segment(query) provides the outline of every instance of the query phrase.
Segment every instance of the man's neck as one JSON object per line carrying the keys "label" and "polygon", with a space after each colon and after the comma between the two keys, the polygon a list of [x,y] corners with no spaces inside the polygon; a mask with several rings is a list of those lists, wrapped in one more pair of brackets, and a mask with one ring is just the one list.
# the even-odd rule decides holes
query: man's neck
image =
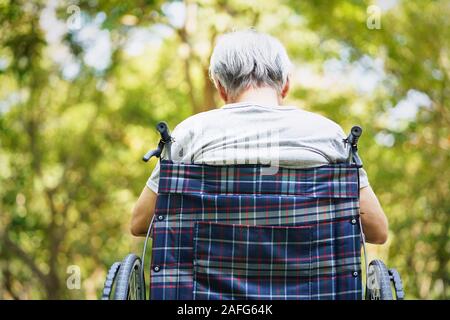
{"label": "man's neck", "polygon": [[274,89],[267,87],[263,87],[259,88],[252,88],[245,91],[237,98],[233,101],[230,101],[230,103],[240,103],[244,102],[253,103],[258,105],[269,106],[277,106],[281,104],[281,100],[278,94]]}

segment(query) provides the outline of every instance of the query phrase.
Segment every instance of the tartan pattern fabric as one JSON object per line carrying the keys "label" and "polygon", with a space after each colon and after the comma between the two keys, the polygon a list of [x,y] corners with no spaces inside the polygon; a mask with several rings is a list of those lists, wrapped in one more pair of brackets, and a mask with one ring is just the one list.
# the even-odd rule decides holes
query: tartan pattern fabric
{"label": "tartan pattern fabric", "polygon": [[159,189],[152,234],[153,240],[151,282],[151,299],[362,299],[360,247],[358,168],[343,164],[304,169],[279,168],[276,174],[264,175],[264,167],[255,165],[235,166],[215,166],[173,163],[161,160]]}
{"label": "tartan pattern fabric", "polygon": [[244,299],[250,297],[258,299],[309,299],[310,295],[311,261],[311,227],[254,226],[203,222],[196,223],[194,238],[194,299],[224,299],[239,298]]}

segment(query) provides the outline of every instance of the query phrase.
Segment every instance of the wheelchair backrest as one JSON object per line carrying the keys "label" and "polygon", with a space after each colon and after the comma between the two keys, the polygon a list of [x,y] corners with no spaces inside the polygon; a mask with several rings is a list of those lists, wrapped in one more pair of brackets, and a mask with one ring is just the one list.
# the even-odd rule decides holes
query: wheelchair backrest
{"label": "wheelchair backrest", "polygon": [[279,168],[276,174],[264,174],[264,167],[256,165],[230,166],[216,166],[174,163],[163,159],[160,164],[160,180],[152,236],[151,299],[362,299],[362,291],[360,253],[359,194],[358,167],[346,164],[330,165],[305,169]]}

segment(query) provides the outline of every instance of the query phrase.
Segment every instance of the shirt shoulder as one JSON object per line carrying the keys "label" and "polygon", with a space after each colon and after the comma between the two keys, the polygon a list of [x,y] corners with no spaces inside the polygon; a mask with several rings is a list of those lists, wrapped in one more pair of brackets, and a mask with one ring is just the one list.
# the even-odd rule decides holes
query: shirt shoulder
{"label": "shirt shoulder", "polygon": [[219,114],[220,109],[214,109],[207,111],[203,112],[192,115],[182,121],[174,128],[173,133],[174,136],[182,134],[186,134],[190,131],[199,129],[203,125],[205,124],[205,121],[211,121],[212,118],[216,118]]}
{"label": "shirt shoulder", "polygon": [[321,128],[326,129],[327,132],[336,134],[336,135],[345,137],[345,133],[340,125],[334,121],[320,114],[300,109],[296,109],[296,115],[299,121],[303,123],[308,123],[312,124],[316,127],[320,127]]}
{"label": "shirt shoulder", "polygon": [[[267,125],[267,119],[273,116],[274,122],[272,127],[283,127],[293,129],[295,133],[299,135],[318,136],[329,139],[345,139],[345,134],[341,126],[332,120],[320,114],[307,111],[291,106],[273,108],[269,107],[253,106],[245,106],[245,108],[241,107],[227,108],[220,108],[198,113],[187,118],[178,124],[173,131],[173,135],[179,139],[186,137],[192,138],[198,133],[213,127],[222,127],[232,123],[237,125],[247,123],[248,121],[259,122],[263,125]],[[255,113],[253,109],[258,109]]]}

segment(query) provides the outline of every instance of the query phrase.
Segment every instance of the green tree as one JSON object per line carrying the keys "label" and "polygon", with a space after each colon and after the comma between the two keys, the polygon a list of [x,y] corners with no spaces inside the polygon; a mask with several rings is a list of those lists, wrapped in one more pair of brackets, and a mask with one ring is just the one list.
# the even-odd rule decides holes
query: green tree
{"label": "green tree", "polygon": [[[0,298],[98,298],[107,267],[130,251],[140,252],[142,242],[129,236],[128,226],[131,209],[153,166],[140,163],[140,157],[158,141],[153,126],[160,120],[167,120],[172,128],[189,115],[216,107],[221,103],[208,76],[208,63],[215,40],[219,34],[230,30],[252,26],[276,36],[285,44],[295,66],[292,76],[292,88],[288,103],[328,116],[348,130],[356,122],[365,128],[360,150],[372,185],[378,194],[389,219],[391,234],[389,243],[381,247],[370,246],[370,252],[386,259],[388,264],[398,268],[404,280],[408,298],[449,298],[449,174],[450,156],[449,109],[449,1],[396,1],[393,8],[381,10],[381,29],[369,29],[367,25],[369,1],[245,1],[241,0],[221,1],[115,1],[58,2],[57,6],[45,1],[2,1],[0,7]],[[67,269],[72,264],[81,267],[82,290],[66,289]],[[144,51],[133,54],[129,52],[130,40],[143,33]],[[109,48],[102,57],[91,58],[92,47],[104,40]],[[406,119],[395,119],[403,105],[418,110]],[[371,76],[373,80],[366,89],[358,80]],[[80,27],[68,26],[79,18]]]}

